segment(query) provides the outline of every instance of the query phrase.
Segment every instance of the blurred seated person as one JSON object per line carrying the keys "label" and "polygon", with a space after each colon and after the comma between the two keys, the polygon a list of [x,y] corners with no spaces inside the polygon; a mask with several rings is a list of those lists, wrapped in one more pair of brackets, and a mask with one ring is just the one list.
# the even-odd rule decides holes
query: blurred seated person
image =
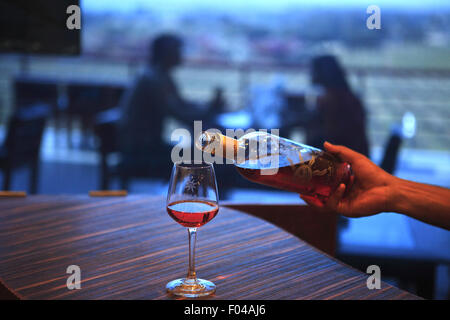
{"label": "blurred seated person", "polygon": [[122,116],[119,126],[120,139],[119,143],[122,156],[122,165],[131,168],[149,168],[157,162],[171,165],[170,158],[171,146],[167,145],[162,139],[164,120],[171,117],[182,123],[184,128],[191,131],[194,120],[205,120],[207,114],[211,114],[211,107],[222,104],[221,97],[213,97],[212,103],[205,107],[186,101],[180,94],[171,72],[182,63],[182,40],[175,35],[165,34],[155,38],[151,44],[148,65],[143,73],[139,76],[134,84],[125,95],[122,101]]}
{"label": "blurred seated person", "polygon": [[368,156],[369,151],[368,142],[366,134],[366,112],[361,102],[358,98],[352,91],[347,81],[346,76],[344,71],[334,56],[320,56],[312,59],[311,72],[312,82],[322,90],[318,97],[314,114],[308,122],[306,128],[307,144],[320,148],[324,141],[329,141],[335,144],[344,145],[358,152]]}

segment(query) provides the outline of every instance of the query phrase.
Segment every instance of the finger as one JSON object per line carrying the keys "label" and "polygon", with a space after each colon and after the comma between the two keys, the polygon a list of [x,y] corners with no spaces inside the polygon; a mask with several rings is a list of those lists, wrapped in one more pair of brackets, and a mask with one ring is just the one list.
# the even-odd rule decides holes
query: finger
{"label": "finger", "polygon": [[329,152],[333,154],[338,156],[341,160],[345,161],[349,161],[351,163],[360,158],[364,156],[363,155],[344,146],[337,145],[333,145],[327,141],[325,142],[324,143],[324,148]]}
{"label": "finger", "polygon": [[349,180],[346,185],[345,190],[343,197],[347,197],[351,190],[354,184],[355,178],[354,174],[351,174],[350,178],[349,179]]}
{"label": "finger", "polygon": [[339,207],[339,204],[345,192],[346,187],[345,184],[341,183],[338,187],[333,193],[328,200],[325,206],[335,211],[338,211]]}
{"label": "finger", "polygon": [[306,202],[307,204],[311,206],[319,209],[324,207],[324,204],[321,202],[316,198],[311,196],[303,195],[300,194],[300,198]]}

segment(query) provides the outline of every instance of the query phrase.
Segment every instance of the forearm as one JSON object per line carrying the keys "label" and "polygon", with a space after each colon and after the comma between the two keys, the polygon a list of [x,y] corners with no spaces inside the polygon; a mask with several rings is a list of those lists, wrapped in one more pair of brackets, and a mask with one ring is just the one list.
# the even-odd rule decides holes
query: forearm
{"label": "forearm", "polygon": [[450,189],[409,181],[397,178],[393,178],[388,204],[388,210],[402,213],[411,217],[422,221],[431,224],[450,230]]}

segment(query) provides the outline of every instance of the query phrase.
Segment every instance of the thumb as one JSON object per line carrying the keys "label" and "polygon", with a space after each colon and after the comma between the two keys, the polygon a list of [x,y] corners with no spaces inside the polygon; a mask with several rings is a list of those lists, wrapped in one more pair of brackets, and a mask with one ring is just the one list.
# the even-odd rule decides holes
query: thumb
{"label": "thumb", "polygon": [[326,141],[324,144],[324,148],[329,152],[337,156],[343,161],[347,161],[351,163],[360,158],[364,156],[363,155],[344,146],[338,145],[334,145]]}

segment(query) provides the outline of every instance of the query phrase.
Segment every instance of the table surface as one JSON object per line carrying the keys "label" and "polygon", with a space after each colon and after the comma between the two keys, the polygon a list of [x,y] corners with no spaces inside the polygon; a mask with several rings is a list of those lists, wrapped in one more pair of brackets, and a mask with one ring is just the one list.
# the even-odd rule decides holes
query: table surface
{"label": "table surface", "polygon": [[[187,231],[168,216],[165,209],[165,201],[160,197],[130,196],[126,197],[92,198],[85,196],[29,196],[25,198],[14,198],[0,199],[0,281],[22,299],[173,299],[164,292],[167,281],[186,276],[188,253]],[[382,282],[380,290],[369,290],[366,285],[368,275],[360,272],[325,254],[286,232],[269,223],[241,212],[221,206],[216,218],[198,230],[197,241],[196,270],[199,277],[213,281],[217,286],[216,294],[210,299],[418,299],[418,297]],[[70,274],[66,273],[68,265],[78,265],[81,270],[81,289],[69,290],[65,284]]]}

